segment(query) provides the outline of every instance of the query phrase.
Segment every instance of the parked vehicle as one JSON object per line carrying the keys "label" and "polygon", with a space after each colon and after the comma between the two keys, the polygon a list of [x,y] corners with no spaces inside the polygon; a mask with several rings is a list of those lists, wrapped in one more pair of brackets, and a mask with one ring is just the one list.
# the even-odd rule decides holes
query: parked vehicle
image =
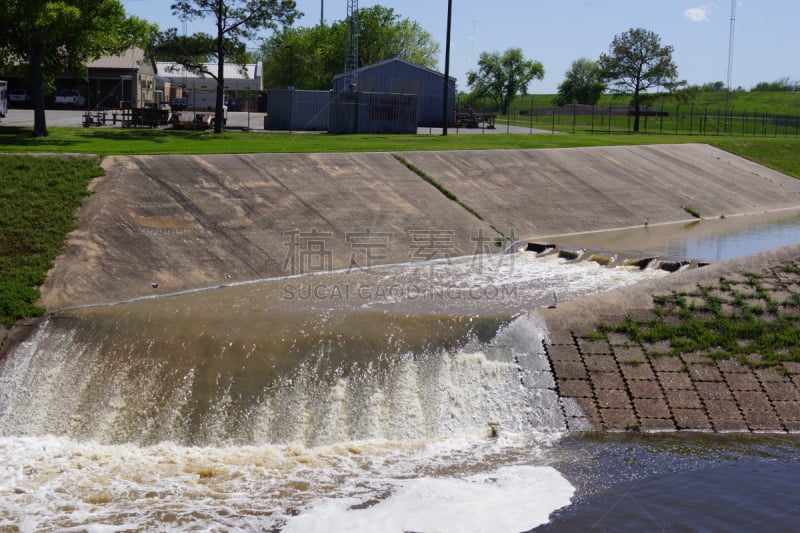
{"label": "parked vehicle", "polygon": [[86,103],[86,98],[77,90],[72,90],[64,89],[55,98],[55,104],[59,106],[72,107],[83,107]]}
{"label": "parked vehicle", "polygon": [[216,120],[214,114],[209,112],[197,113],[177,113],[173,112],[168,122],[172,125],[173,129],[183,129],[204,130],[214,128]]}
{"label": "parked vehicle", "polygon": [[242,110],[242,104],[240,100],[236,99],[230,99],[229,101],[228,99],[227,107],[229,111],[237,112]]}
{"label": "parked vehicle", "polygon": [[26,90],[22,89],[17,89],[9,91],[8,96],[8,100],[9,104],[15,107],[23,107],[31,103],[31,98],[28,94]]}

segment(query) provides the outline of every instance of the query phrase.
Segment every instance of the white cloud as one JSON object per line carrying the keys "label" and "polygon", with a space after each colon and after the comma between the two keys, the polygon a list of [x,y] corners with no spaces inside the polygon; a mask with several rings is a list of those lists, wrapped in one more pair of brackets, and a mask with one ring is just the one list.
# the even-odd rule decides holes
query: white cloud
{"label": "white cloud", "polygon": [[709,14],[711,10],[711,6],[707,5],[702,6],[693,8],[686,9],[683,14],[685,18],[686,18],[693,22],[707,22]]}

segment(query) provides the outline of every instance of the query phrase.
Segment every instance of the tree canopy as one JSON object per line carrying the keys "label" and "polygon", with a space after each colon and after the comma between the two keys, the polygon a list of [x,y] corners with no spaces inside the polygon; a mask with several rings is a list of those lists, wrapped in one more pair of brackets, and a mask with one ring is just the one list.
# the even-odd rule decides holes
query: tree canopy
{"label": "tree canopy", "polygon": [[[260,49],[265,77],[273,87],[297,86],[306,89],[326,90],[331,88],[333,78],[344,70],[347,27],[351,23],[349,19],[329,25],[323,24],[308,28],[287,28],[266,40]],[[430,34],[414,21],[404,19],[391,8],[376,5],[358,10],[359,44],[359,67],[375,63],[392,56],[397,56],[416,64],[431,68],[436,68],[439,47]]]}
{"label": "tree canopy", "polygon": [[600,54],[599,65],[602,78],[611,84],[613,91],[619,94],[631,94],[634,113],[634,132],[639,132],[639,122],[642,103],[648,99],[647,90],[661,86],[671,92],[686,83],[677,80],[677,67],[672,58],[673,46],[662,46],[658,35],[652,31],[636,28],[614,37],[608,54]]}
{"label": "tree canopy", "polygon": [[5,69],[19,70],[30,83],[34,112],[34,136],[48,136],[45,112],[45,95],[53,91],[56,75],[68,73],[83,78],[87,78],[87,63],[105,55],[120,54],[132,46],[146,47],[156,29],[148,23],[135,17],[127,17],[119,0],[0,0],[0,65]]}
{"label": "tree canopy", "polygon": [[591,105],[595,105],[605,89],[606,85],[601,78],[598,63],[587,58],[579,58],[573,62],[570,68],[565,74],[565,79],[558,87],[558,95],[555,99],[555,104],[560,106],[573,103]]}
{"label": "tree canopy", "polygon": [[[259,31],[265,29],[276,29],[281,26],[291,24],[298,15],[294,0],[180,0],[173,3],[171,7],[174,14],[186,20],[205,18],[213,19],[216,30],[215,34],[198,33],[186,36],[179,36],[176,28],[169,29],[160,36],[156,48],[156,53],[162,57],[168,57],[193,72],[209,76],[215,80],[217,85],[214,127],[216,133],[222,132],[224,125],[224,66],[226,62],[231,61],[244,67],[247,57],[245,45],[248,40],[254,39]],[[210,72],[205,65],[211,56],[217,60],[217,72]]]}
{"label": "tree canopy", "polygon": [[502,114],[506,114],[515,96],[519,94],[527,94],[527,88],[534,79],[542,80],[544,76],[544,68],[541,62],[533,60],[525,60],[521,48],[510,48],[503,53],[495,52],[482,52],[478,62],[478,70],[467,72],[467,84],[473,88],[473,95],[478,98],[487,97],[491,98]]}

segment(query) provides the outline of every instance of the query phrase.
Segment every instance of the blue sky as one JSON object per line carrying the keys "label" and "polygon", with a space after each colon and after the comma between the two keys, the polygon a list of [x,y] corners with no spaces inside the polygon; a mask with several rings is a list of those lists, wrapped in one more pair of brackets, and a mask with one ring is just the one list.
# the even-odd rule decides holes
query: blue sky
{"label": "blue sky", "polygon": [[[502,51],[510,47],[520,47],[527,58],[541,61],[545,69],[544,80],[535,82],[528,88],[531,93],[554,93],[574,59],[581,57],[597,59],[601,53],[607,52],[613,37],[633,27],[640,27],[656,32],[664,44],[672,45],[680,77],[692,84],[726,80],[731,7],[729,0],[453,0],[453,11],[450,74],[458,79],[458,90],[466,90],[466,72],[474,68],[482,51]],[[733,85],[749,89],[758,82],[788,77],[794,81],[800,81],[800,63],[797,28],[800,17],[800,0],[737,0],[733,72]],[[418,21],[442,47],[438,67],[443,71],[446,28],[447,0],[359,0],[361,8],[378,4],[392,8],[403,17]],[[121,0],[128,12],[159,24],[161,28],[180,27],[180,21],[170,13],[171,0]],[[311,26],[318,23],[322,5],[327,22],[344,19],[348,0],[296,0],[298,9],[306,15],[294,25]],[[209,21],[189,22],[188,32],[209,31]]]}

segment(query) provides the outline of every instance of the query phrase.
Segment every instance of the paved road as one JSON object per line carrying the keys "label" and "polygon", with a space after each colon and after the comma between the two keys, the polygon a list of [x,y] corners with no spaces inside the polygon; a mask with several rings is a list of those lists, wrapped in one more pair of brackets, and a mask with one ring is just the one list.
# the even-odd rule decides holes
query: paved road
{"label": "paved road", "polygon": [[[82,127],[84,110],[71,110],[51,109],[46,112],[47,127]],[[515,126],[497,125],[496,129],[480,129],[449,128],[448,134],[551,134],[548,130],[533,129]],[[254,131],[263,131],[265,113],[229,112],[228,126],[232,128],[249,128]],[[34,121],[33,111],[29,109],[10,109],[6,118],[0,120],[0,126],[32,126]],[[425,127],[417,129],[419,135],[441,135],[443,129]]]}
{"label": "paved road", "polygon": [[[82,127],[84,110],[72,110],[48,109],[46,112],[46,119],[48,127]],[[264,113],[230,112],[228,121],[230,126],[238,128],[243,128],[249,126],[254,129],[263,129],[264,118]],[[6,118],[0,120],[0,125],[7,126],[33,126],[34,118],[33,110],[27,109],[10,109]]]}

